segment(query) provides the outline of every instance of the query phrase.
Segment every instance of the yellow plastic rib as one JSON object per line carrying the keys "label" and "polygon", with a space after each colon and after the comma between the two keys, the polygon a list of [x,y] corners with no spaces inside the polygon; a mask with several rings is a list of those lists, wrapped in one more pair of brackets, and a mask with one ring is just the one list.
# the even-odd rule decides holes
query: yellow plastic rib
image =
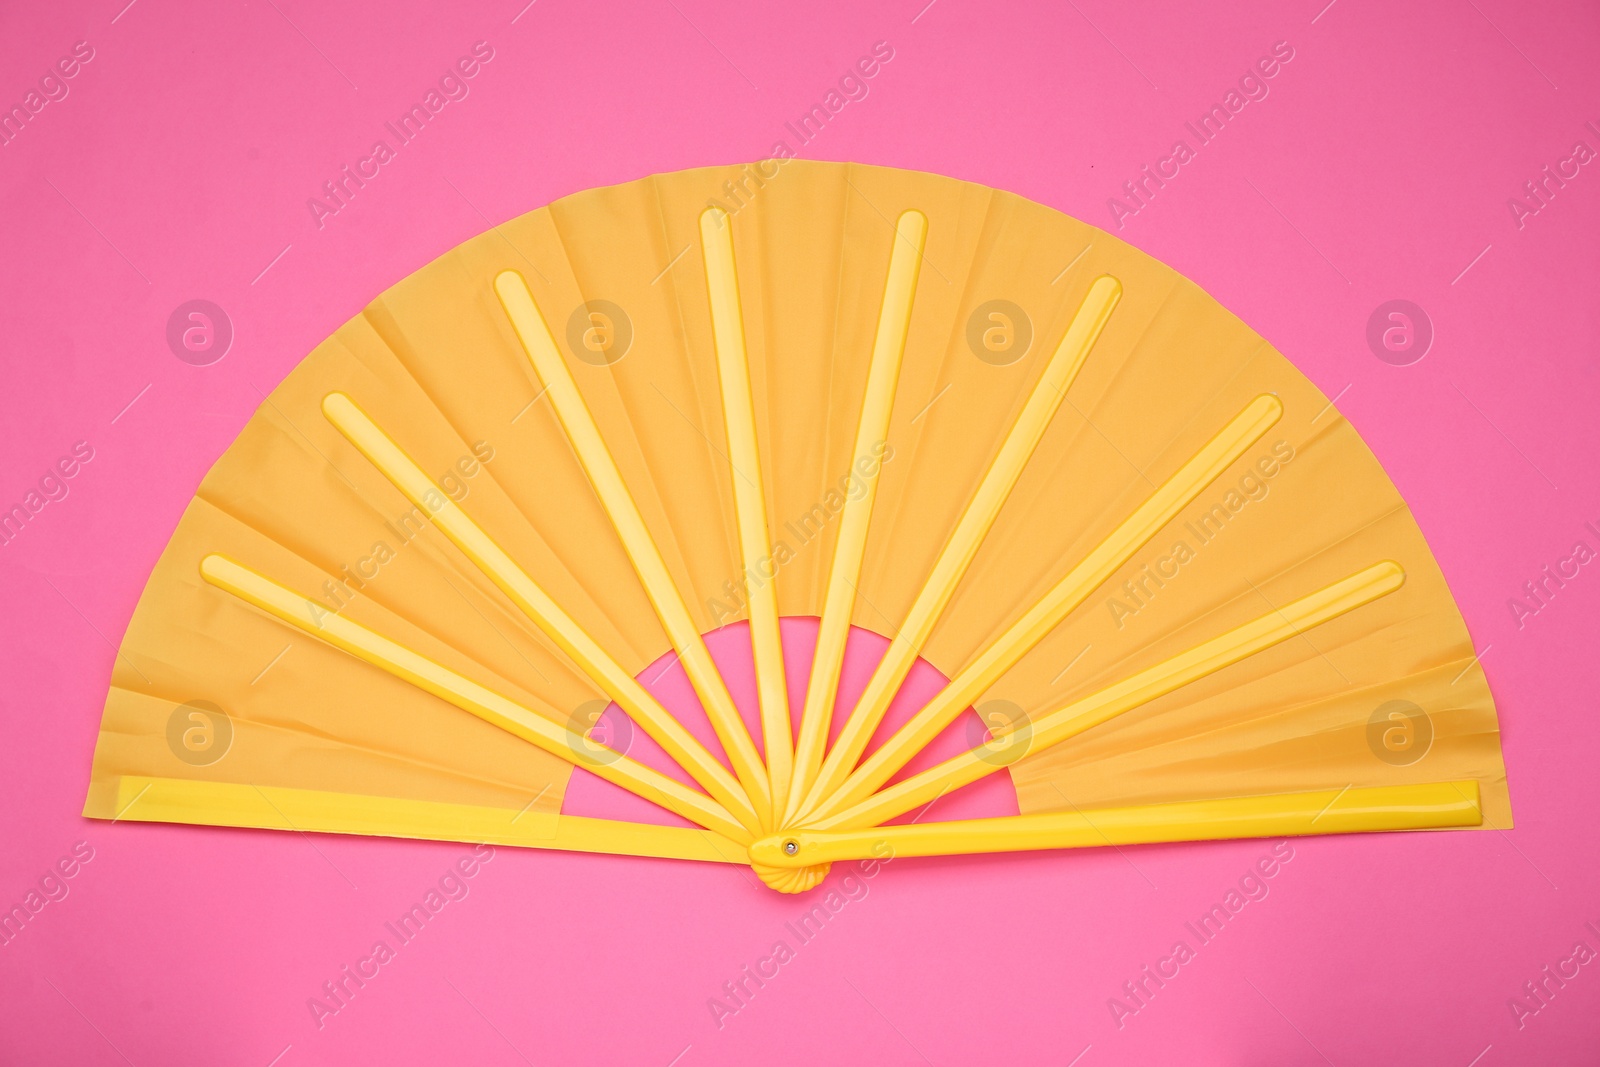
{"label": "yellow plastic rib", "polygon": [[115,781],[115,821],[178,823],[462,842],[741,864],[748,861],[745,847],[700,829],[643,824],[554,813],[282,787],[124,775]]}
{"label": "yellow plastic rib", "polygon": [[204,557],[199,568],[205,580],[294,626],[559,757],[726,838],[748,844],[753,835],[714,800],[626,756],[608,750],[603,758],[579,758],[596,745],[505,697],[347,618],[329,613],[317,603],[232,560],[215,554]]}
{"label": "yellow plastic rib", "polygon": [[[844,503],[826,590],[796,749],[795,768],[785,814],[788,821],[799,811],[823,762],[877,486],[877,476],[867,479],[865,493]],[[877,443],[885,441],[907,339],[921,260],[927,237],[927,218],[917,210],[902,212],[897,223],[851,461],[853,465]]]}
{"label": "yellow plastic rib", "polygon": [[773,554],[770,538],[730,220],[725,211],[710,207],[700,217],[701,240],[719,375],[745,586],[748,592],[751,644],[763,733],[763,747],[775,810],[787,801],[793,766],[793,740],[781,639]]}
{"label": "yellow plastic rib", "polygon": [[829,753],[800,811],[812,810],[834,793],[854,768],[960,582],[1120,299],[1122,288],[1116,279],[1106,275],[1095,281],[966,508],[909,611]]}
{"label": "yellow plastic rib", "polygon": [[[1383,561],[1138,673],[1125,680],[1047,714],[1032,723],[1017,723],[988,742],[898,783],[835,815],[806,823],[811,829],[844,830],[874,826],[978,779],[1021,758],[1047,748],[1400,588],[1404,581],[1404,570],[1395,561]],[[1015,732],[1020,728],[1030,731],[1026,736]]]}
{"label": "yellow plastic rib", "polygon": [[834,775],[843,781],[801,818],[807,825],[862,801],[888,780],[1091,594],[1276,423],[1284,410],[1275,395],[1261,395],[1251,402],[1047,593],[1044,597],[933,697],[931,701],[852,773],[852,764],[840,764]]}
{"label": "yellow plastic rib", "polygon": [[411,458],[346,395],[332,392],[323,399],[325,417],[409,499],[431,517],[439,527],[562,651],[681,766],[752,833],[763,826],[743,789],[709,751],[580,627],[510,556],[431,480]]}
{"label": "yellow plastic rib", "polygon": [[543,383],[559,421],[603,507],[613,525],[736,773],[763,824],[772,825],[773,800],[763,762],[645,523],[522,276],[517,271],[504,271],[495,278],[495,290],[537,375]]}
{"label": "yellow plastic rib", "polygon": [[1480,826],[1483,821],[1477,780],[1322,790],[1275,795],[1243,797],[885,827],[839,832],[800,830],[761,839],[750,847],[751,862],[778,867],[797,867],[857,859],[957,855],[1191,841]]}

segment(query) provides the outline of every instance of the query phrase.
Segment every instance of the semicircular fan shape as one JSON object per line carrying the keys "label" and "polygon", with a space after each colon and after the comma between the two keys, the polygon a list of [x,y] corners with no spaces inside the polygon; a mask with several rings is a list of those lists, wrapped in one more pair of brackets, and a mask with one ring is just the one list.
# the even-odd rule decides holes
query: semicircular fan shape
{"label": "semicircular fan shape", "polygon": [[[665,175],[572,196],[470,240],[389,290],[317,348],[273,391],[202,483],[148,582],[113,669],[85,812],[90,817],[393,835],[752,864],[773,888],[796,893],[817,884],[832,860],[1271,835],[1511,824],[1494,705],[1462,619],[1407,506],[1339,410],[1269,345],[1181,275],[1101,231],[1013,195],[937,176],[853,165],[793,162]],[[679,826],[562,813],[574,763],[672,813]],[[997,771],[1010,773],[1020,814],[949,822],[907,817]],[[706,633],[747,623],[754,692],[739,706],[706,647]],[[878,632],[888,644],[863,691],[838,692],[851,627]],[[608,747],[589,729],[608,702],[660,748],[651,761]],[[692,685],[698,708],[669,710],[636,678],[666,654]],[[919,658],[944,675],[935,695],[909,715],[884,718]],[[818,619],[809,672],[785,671],[782,617]],[[975,706],[988,730],[941,763],[928,748]]]}

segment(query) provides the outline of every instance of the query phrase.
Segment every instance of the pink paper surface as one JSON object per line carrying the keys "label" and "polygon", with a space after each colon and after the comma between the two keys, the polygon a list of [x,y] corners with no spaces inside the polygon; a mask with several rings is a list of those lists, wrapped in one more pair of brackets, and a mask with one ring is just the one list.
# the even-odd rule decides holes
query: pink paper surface
{"label": "pink paper surface", "polygon": [[[0,953],[0,1062],[21,1064],[716,1063],[1322,1064],[1578,1064],[1600,1058],[1600,963],[1575,961],[1575,944],[1600,952],[1600,851],[1596,847],[1600,566],[1587,565],[1532,614],[1507,604],[1581,540],[1600,549],[1596,285],[1600,273],[1600,166],[1573,153],[1600,150],[1600,15],[1592,5],[1500,0],[1203,5],[902,3],[768,6],[685,0],[624,4],[194,4],[112,1],[13,8],[0,21],[0,104],[39,108],[0,149],[5,216],[0,246],[0,505],[18,503],[77,441],[94,456],[1,551],[0,904],[19,902],[75,847],[92,857]],[[1499,703],[1516,830],[1300,840],[1255,900],[1129,1017],[1108,1006],[1162,957],[1273,845],[1246,841],[889,864],[808,941],[789,930],[818,899],[776,896],[740,868],[502,849],[397,957],[321,1025],[308,1006],[469,848],[465,846],[85,821],[79,815],[111,660],[146,576],[200,479],[270,389],[320,340],[386,287],[473,234],[570,192],[668,170],[769,156],[780,139],[800,155],[936,171],[1021,193],[1113,231],[1193,278],[1287,354],[1354,421],[1410,503],[1458,598]],[[493,51],[466,89],[340,210],[318,220],[306,204],[478,43]],[[1161,159],[1280,41],[1294,56],[1135,213],[1107,204]],[[196,298],[224,308],[235,334],[225,358],[204,367],[174,358],[165,334],[173,310]],[[1425,358],[1401,367],[1368,349],[1368,319],[1391,299],[1424,308],[1434,334]],[[881,40],[894,58],[807,144],[788,128]],[[794,957],[730,1015],[707,1006],[782,939]],[[595,811],[624,802],[581,780],[573,799]],[[964,798],[971,811],[1003,811],[1004,794]],[[40,83],[83,41],[72,77]],[[870,670],[874,637],[863,636],[850,670]],[[741,632],[718,640],[737,659]]]}

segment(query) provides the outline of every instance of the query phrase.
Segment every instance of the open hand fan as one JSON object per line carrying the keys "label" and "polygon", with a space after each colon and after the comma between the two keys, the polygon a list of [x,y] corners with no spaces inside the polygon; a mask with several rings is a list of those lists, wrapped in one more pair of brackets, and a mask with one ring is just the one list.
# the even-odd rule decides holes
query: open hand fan
{"label": "open hand fan", "polygon": [[[1186,279],[1101,231],[1018,197],[933,175],[792,160],[757,168],[695,170],[577,194],[474,238],[391,289],[322,344],[270,395],[201,485],[147,584],[114,666],[85,813],[97,817],[448,839],[752,864],[773,888],[796,893],[817,884],[832,860],[1211,838],[1511,824],[1495,710],[1460,614],[1404,502],[1335,406],[1267,344]],[[574,763],[672,812],[679,826],[561,813]],[[952,822],[904,818],[1002,768],[1012,776],[1020,815]],[[748,624],[755,697],[740,709],[703,636],[736,622]],[[888,648],[859,698],[838,699],[850,628],[881,633]],[[668,653],[692,685],[700,707],[670,711],[635,678]],[[607,746],[589,730],[606,704],[660,747],[652,761]],[[949,681],[910,718],[884,719],[919,656]],[[781,617],[818,618],[810,672],[785,671]],[[928,766],[927,749],[975,705],[985,721],[963,753]]]}

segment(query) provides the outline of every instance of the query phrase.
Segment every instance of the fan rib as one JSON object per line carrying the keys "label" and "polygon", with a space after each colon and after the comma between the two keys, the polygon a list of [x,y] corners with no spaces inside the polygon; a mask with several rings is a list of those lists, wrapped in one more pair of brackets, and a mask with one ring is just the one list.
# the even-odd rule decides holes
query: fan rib
{"label": "fan rib", "polygon": [[763,735],[763,745],[775,813],[787,803],[793,766],[793,737],[782,647],[772,547],[750,381],[747,350],[729,215],[719,208],[709,208],[700,215],[702,250],[719,376],[732,486],[742,560],[742,573],[749,606],[749,629]]}
{"label": "fan rib", "polygon": [[[1346,788],[1065,812],[1056,812],[833,832],[803,830],[765,838],[750,846],[751,862],[788,867],[881,857],[886,847],[894,858],[958,855],[1175,842],[1479,826],[1483,820],[1477,780]],[[792,842],[797,850],[791,855],[785,849]]]}
{"label": "fan rib", "polygon": [[[878,475],[864,479],[866,491],[844,503],[829,573],[796,748],[795,767],[785,812],[785,824],[797,814],[823,762],[877,487]],[[885,441],[909,331],[920,265],[927,238],[927,217],[910,209],[898,217],[851,460],[853,464],[877,442]]]}
{"label": "fan rib", "polygon": [[745,847],[697,827],[679,827],[592,818],[561,813],[276,786],[124,775],[116,779],[112,811],[116,821],[181,823],[491,844],[568,851],[598,852],[723,863],[748,864]]}
{"label": "fan rib", "polygon": [[844,830],[874,826],[979,779],[1028,755],[1045,749],[1341,615],[1401,588],[1405,571],[1395,561],[1382,561],[1079,700],[1073,701],[1031,723],[1021,720],[980,746],[889,787],[836,814],[808,823],[809,829]]}
{"label": "fan rib", "polygon": [[964,669],[845,779],[842,785],[806,815],[807,821],[830,816],[866,799],[929,743],[1119,568],[1187,506],[1278,421],[1284,409],[1275,396],[1265,394],[1256,398],[1197,452],[1033,606]]}
{"label": "fan rib", "polygon": [[1030,394],[932,568],[927,579],[828,754],[800,811],[813,811],[838,790],[852,772],[1005,503],[1119,301],[1122,289],[1117,279],[1106,275],[1093,282],[1048,364]]}
{"label": "fan rib", "polygon": [[[200,571],[206,581],[308,633],[561,758],[705,828],[746,845],[753,836],[718,802],[651,768],[582,737],[523,706],[351,620],[316,607],[315,602],[233,560],[212,553],[201,560]],[[605,749],[605,757],[583,758],[591,746]]]}
{"label": "fan rib", "polygon": [[710,794],[753,833],[762,825],[743,789],[710,752],[594,640],[507,553],[425,474],[419,465],[347,395],[330,392],[321,405],[326,418],[410,501],[425,512],[466,556],[598,686]]}
{"label": "fan rib", "polygon": [[676,651],[737,776],[763,825],[772,825],[774,805],[765,766],[723,680],[579,390],[521,273],[507,270],[497,274],[494,285],[500,301],[538,378],[544,384],[559,422],[624,547],[670,641]]}

